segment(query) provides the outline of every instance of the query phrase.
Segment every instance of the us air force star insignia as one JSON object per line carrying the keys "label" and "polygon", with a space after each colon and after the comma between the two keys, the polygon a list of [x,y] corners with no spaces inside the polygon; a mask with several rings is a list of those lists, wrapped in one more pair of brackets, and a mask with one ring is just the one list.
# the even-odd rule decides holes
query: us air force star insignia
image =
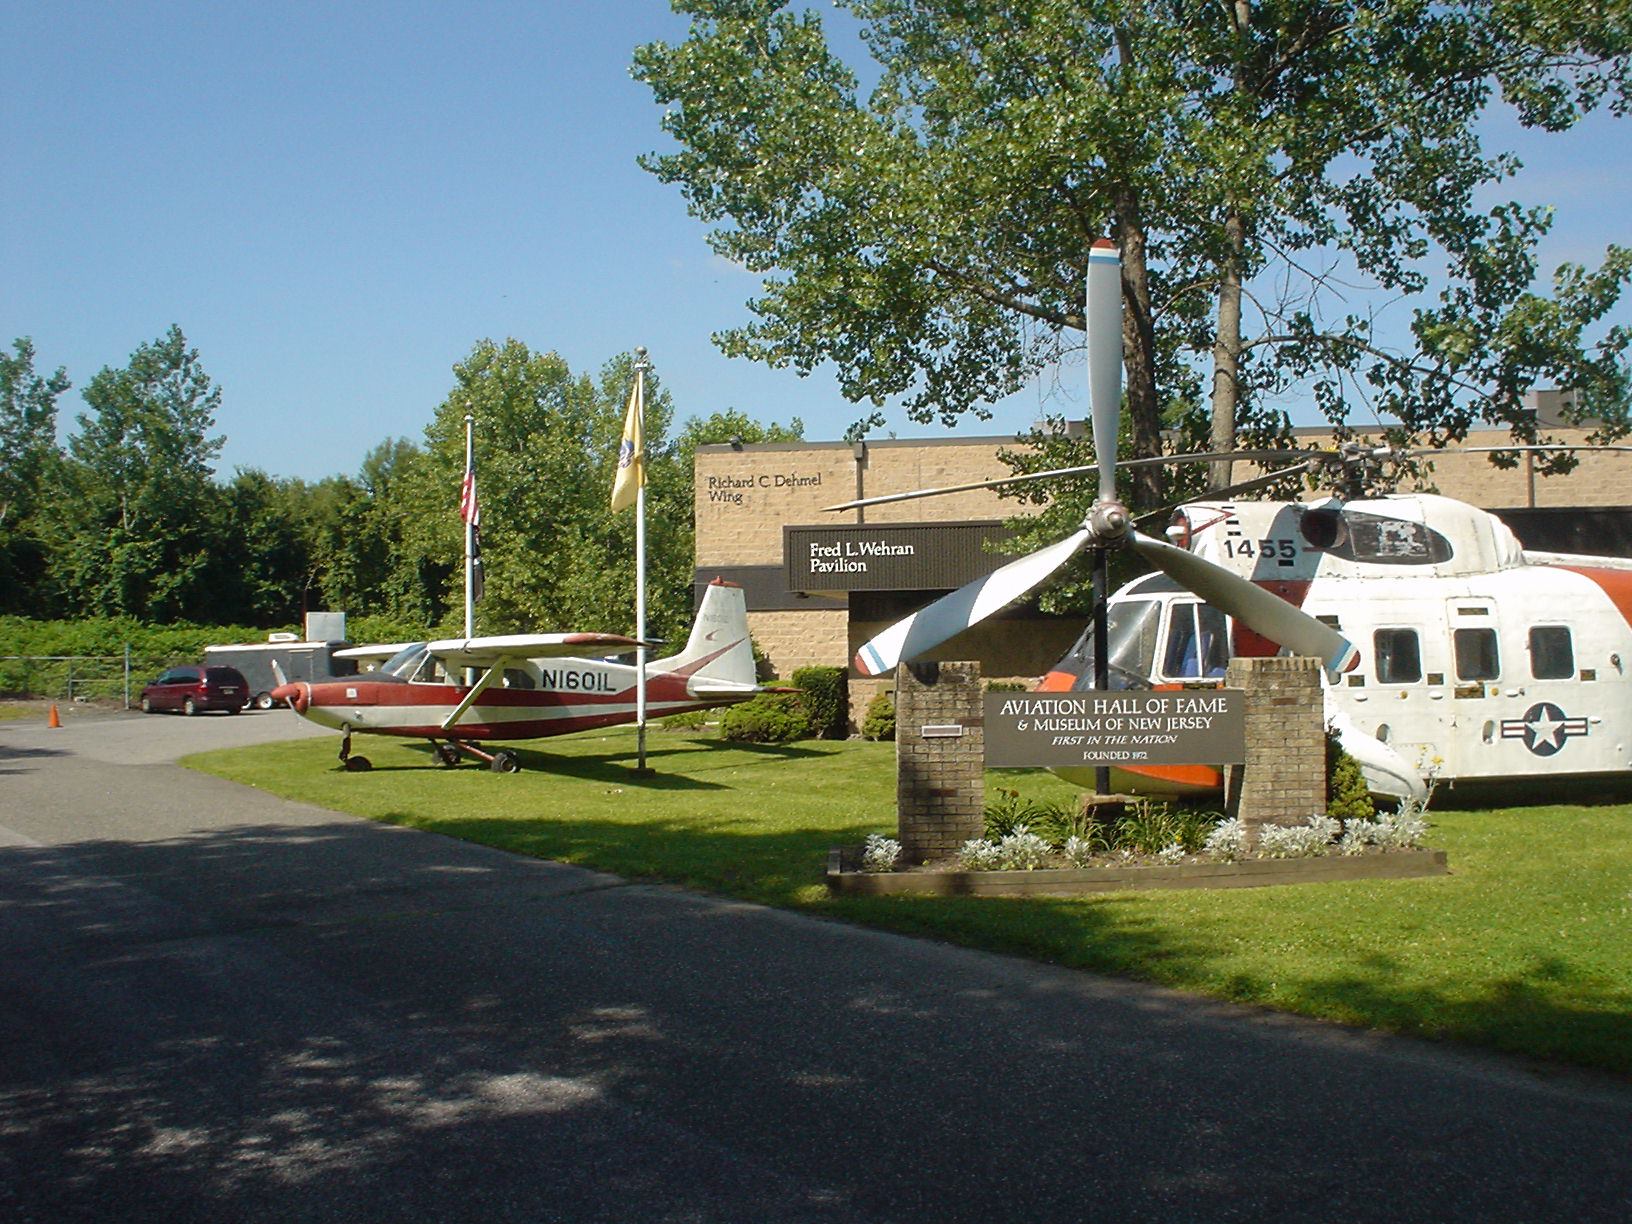
{"label": "us air force star insignia", "polygon": [[1584,717],[1569,718],[1556,704],[1541,702],[1530,707],[1521,719],[1502,720],[1501,729],[1503,739],[1519,738],[1523,740],[1526,748],[1537,756],[1549,756],[1558,753],[1571,736],[1586,736],[1589,732],[1588,720]]}

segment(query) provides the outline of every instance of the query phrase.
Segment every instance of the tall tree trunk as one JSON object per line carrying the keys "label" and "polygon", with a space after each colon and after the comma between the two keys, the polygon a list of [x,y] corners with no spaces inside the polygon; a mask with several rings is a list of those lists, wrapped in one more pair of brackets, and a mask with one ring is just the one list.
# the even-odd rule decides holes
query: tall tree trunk
{"label": "tall tree trunk", "polygon": [[[1224,223],[1227,249],[1220,271],[1217,334],[1213,351],[1214,364],[1211,409],[1211,449],[1220,452],[1233,450],[1235,443],[1235,426],[1240,396],[1240,376],[1243,345],[1241,330],[1242,312],[1242,268],[1245,244],[1245,222],[1239,210],[1233,210]],[[1210,463],[1209,482],[1211,489],[1223,488],[1231,484],[1232,462],[1226,459]]]}

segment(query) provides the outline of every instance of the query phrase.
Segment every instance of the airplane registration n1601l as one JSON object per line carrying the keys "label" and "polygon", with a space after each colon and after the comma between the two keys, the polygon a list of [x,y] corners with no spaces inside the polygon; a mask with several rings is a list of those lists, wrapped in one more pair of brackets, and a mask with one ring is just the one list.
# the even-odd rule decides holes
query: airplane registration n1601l
{"label": "airplane registration n1601l", "polygon": [[[485,750],[483,741],[532,740],[637,720],[637,668],[596,656],[639,648],[636,639],[597,632],[492,636],[356,648],[335,653],[340,657],[384,660],[377,670],[333,682],[290,682],[272,693],[309,720],[342,732],[340,759],[348,770],[367,770],[368,759],[351,753],[352,734],[385,735],[429,740],[443,764],[453,765],[466,755],[486,762],[497,772],[513,772],[520,766],[513,752]],[[757,685],[742,588],[718,580],[708,585],[684,648],[678,654],[646,664],[646,703],[648,718],[733,704],[765,691]],[[468,669],[481,671],[474,685],[456,680]]]}

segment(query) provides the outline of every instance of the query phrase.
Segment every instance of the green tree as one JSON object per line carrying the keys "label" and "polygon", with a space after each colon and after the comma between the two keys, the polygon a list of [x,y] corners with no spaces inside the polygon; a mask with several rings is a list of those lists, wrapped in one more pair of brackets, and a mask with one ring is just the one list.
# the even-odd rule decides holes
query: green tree
{"label": "green tree", "polygon": [[69,460],[64,469],[64,526],[59,553],[66,587],[77,610],[91,614],[132,615],[145,620],[194,619],[207,600],[203,581],[216,540],[212,535],[217,495],[212,466],[224,440],[211,436],[221,397],[177,326],[158,340],[139,346],[124,369],[103,368],[82,393],[91,411],[77,415],[78,432],[69,439]]}
{"label": "green tree", "polygon": [[[559,354],[535,352],[519,340],[483,340],[454,370],[456,385],[426,430],[425,461],[404,501],[413,510],[403,543],[410,554],[445,570],[445,621],[451,629],[462,619],[463,529],[458,507],[464,460],[464,416],[473,413],[486,590],[477,610],[478,632],[494,633],[573,628],[627,633],[634,628],[634,515],[609,511],[616,456],[634,371],[628,355],[607,361],[597,378],[573,374]],[[655,373],[647,373],[645,428],[647,471],[648,633],[669,637],[689,623],[691,578],[689,478],[682,482],[668,434],[672,406]]]}
{"label": "green tree", "polygon": [[46,570],[47,542],[51,532],[50,516],[39,513],[60,456],[56,440],[57,402],[71,385],[62,367],[48,377],[35,373],[33,342],[27,337],[14,340],[11,354],[0,353],[0,611],[37,614],[47,611]]}
{"label": "green tree", "polygon": [[[1162,407],[1174,398],[1211,411],[1214,442],[1227,449],[1240,423],[1257,430],[1283,425],[1267,394],[1300,382],[1339,428],[1357,411],[1394,414],[1409,432],[1453,439],[1481,414],[1530,433],[1519,397],[1538,378],[1593,390],[1607,383],[1628,343],[1627,328],[1602,328],[1628,277],[1630,255],[1613,247],[1602,270],[1560,269],[1550,300],[1528,291],[1546,214],[1511,204],[1480,214],[1474,199],[1515,170],[1514,159],[1484,151],[1475,124],[1498,95],[1529,125],[1558,131],[1607,99],[1627,105],[1632,13],[1625,4],[1522,0],[1183,3],[1155,6],[1130,0],[845,0],[877,65],[877,84],[863,100],[855,72],[830,50],[819,18],[767,0],[676,0],[694,19],[688,40],[638,48],[634,72],[651,87],[679,150],[642,159],[662,181],[678,184],[717,251],[766,277],[753,322],[720,337],[725,351],[808,372],[831,361],[847,398],[876,404],[900,395],[913,419],[950,421],[1018,388],[1077,347],[1086,254],[1094,238],[1113,233],[1122,253],[1129,432],[1134,454],[1156,453]],[[1357,279],[1414,299],[1410,352],[1385,350],[1370,316],[1348,313],[1332,292],[1334,279]],[[1138,501],[1159,501],[1158,468],[1141,474]],[[1434,271],[1446,286],[1436,302],[1420,298]]]}

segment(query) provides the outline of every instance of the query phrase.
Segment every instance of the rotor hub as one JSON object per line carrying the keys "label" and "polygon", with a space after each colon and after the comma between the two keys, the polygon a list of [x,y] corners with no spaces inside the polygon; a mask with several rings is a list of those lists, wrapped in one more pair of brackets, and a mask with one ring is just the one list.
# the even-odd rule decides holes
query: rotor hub
{"label": "rotor hub", "polygon": [[1132,525],[1131,515],[1126,506],[1113,500],[1097,502],[1091,510],[1084,524],[1091,534],[1093,543],[1102,547],[1119,543],[1127,537]]}

